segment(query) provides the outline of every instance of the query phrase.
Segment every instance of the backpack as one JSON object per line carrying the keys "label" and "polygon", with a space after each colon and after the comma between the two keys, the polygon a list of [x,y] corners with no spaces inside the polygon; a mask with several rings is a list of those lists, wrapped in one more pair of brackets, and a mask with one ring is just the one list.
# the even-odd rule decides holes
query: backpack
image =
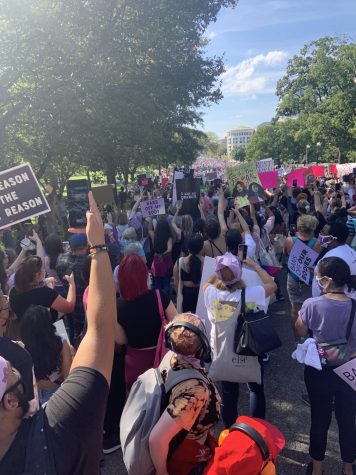
{"label": "backpack", "polygon": [[[149,439],[151,431],[158,421],[169,403],[169,392],[178,384],[189,379],[193,379],[208,380],[196,369],[183,369],[174,371],[170,367],[170,360],[173,354],[171,351],[166,354],[159,368],[151,368],[137,378],[131,389],[122,414],[120,422],[120,437],[124,463],[129,475],[150,475],[155,473],[155,469],[150,455],[149,446]],[[166,383],[163,381],[162,372],[167,371]],[[188,433],[184,432],[184,437]],[[181,443],[184,439],[179,440]]]}

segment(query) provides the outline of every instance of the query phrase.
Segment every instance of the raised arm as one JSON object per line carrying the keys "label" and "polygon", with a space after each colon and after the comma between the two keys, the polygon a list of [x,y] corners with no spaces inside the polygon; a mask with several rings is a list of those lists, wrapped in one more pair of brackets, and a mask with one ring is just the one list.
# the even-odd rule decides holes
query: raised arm
{"label": "raised arm", "polygon": [[[107,251],[102,251],[95,254],[92,258],[89,287],[89,294],[87,314],[87,331],[77,351],[72,364],[71,371],[77,367],[86,367],[94,369],[103,375],[110,384],[114,350],[114,343],[116,331],[117,316],[116,309],[115,289],[109,257]],[[103,225],[99,211],[91,192],[89,192],[89,198],[90,210],[87,214],[87,226],[86,230],[88,239],[90,246],[104,245],[104,232]]]}
{"label": "raised arm", "polygon": [[16,272],[18,268],[21,263],[26,257],[26,250],[22,248],[20,253],[14,262],[6,269],[6,273],[9,275]]}
{"label": "raised arm", "polygon": [[143,196],[142,197],[142,192],[136,201],[130,213],[129,219],[133,217],[137,211],[139,207]]}
{"label": "raised arm", "polygon": [[249,227],[247,223],[242,215],[239,210],[235,208],[235,213],[237,217],[242,229],[245,234],[251,234],[250,228]]}
{"label": "raised arm", "polygon": [[40,257],[44,263],[45,257],[45,252],[42,241],[36,231],[34,229],[32,237],[31,238],[35,243],[36,241],[36,255]]}
{"label": "raised arm", "polygon": [[315,210],[316,212],[320,212],[325,218],[326,216],[327,215],[323,212],[325,211],[321,203],[321,196],[320,192],[316,189],[314,189],[314,204]]}
{"label": "raised arm", "polygon": [[253,203],[250,203],[250,216],[253,221],[254,225],[258,225],[258,224],[256,216],[256,212],[255,207]]}
{"label": "raised arm", "polygon": [[223,190],[220,187],[218,190],[219,199],[218,204],[218,218],[222,234],[225,235],[228,230],[228,228],[226,224],[224,213],[225,209],[225,198]]}
{"label": "raised arm", "polygon": [[172,220],[171,223],[173,229],[176,234],[178,243],[180,241],[182,236],[182,232],[180,228],[178,227],[176,222],[177,218],[182,206],[181,204],[177,202],[176,207],[176,211]]}

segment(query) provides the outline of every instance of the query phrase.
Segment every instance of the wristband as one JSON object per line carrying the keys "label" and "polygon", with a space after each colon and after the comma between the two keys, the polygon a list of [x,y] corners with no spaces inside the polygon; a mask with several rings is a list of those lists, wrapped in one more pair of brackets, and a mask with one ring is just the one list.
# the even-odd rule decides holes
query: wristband
{"label": "wristband", "polygon": [[90,256],[94,256],[100,252],[108,252],[108,246],[104,244],[100,245],[96,245],[90,246],[89,251]]}

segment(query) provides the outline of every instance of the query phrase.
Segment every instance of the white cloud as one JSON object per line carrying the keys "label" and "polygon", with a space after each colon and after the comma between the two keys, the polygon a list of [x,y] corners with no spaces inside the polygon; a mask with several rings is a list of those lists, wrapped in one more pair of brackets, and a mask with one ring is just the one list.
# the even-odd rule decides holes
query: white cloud
{"label": "white cloud", "polygon": [[206,37],[209,41],[210,40],[214,39],[217,35],[217,33],[213,31],[207,31],[206,33]]}
{"label": "white cloud", "polygon": [[222,89],[225,95],[253,95],[274,93],[276,82],[281,75],[280,71],[274,70],[283,64],[288,57],[288,53],[284,51],[271,51],[266,54],[260,54],[242,61],[235,66],[229,67],[222,76]]}

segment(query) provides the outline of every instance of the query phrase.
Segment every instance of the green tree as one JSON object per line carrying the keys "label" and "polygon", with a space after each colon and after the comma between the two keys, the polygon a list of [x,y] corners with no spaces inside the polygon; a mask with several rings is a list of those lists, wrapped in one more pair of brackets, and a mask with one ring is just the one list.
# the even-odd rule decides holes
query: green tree
{"label": "green tree", "polygon": [[277,84],[277,93],[279,100],[277,117],[289,117],[296,116],[302,119],[300,136],[308,135],[314,146],[318,143],[322,144],[323,153],[325,157],[329,157],[333,154],[341,161],[345,161],[347,157],[356,147],[355,125],[356,121],[356,93],[355,80],[356,44],[339,37],[324,37],[305,46],[298,55],[294,56],[289,62],[286,74]]}
{"label": "green tree", "polygon": [[193,129],[202,119],[198,111],[201,107],[220,100],[221,92],[217,80],[223,70],[222,57],[206,57],[204,34],[210,22],[215,21],[221,7],[235,6],[239,0],[183,0],[176,2],[161,0],[154,2],[115,0],[59,0],[55,2],[48,0],[1,0],[2,13],[0,21],[0,152],[2,161],[14,162],[24,159],[32,161],[39,175],[46,173],[51,164],[70,160],[78,168],[84,166],[94,171],[104,170],[109,182],[113,182],[118,171],[128,178],[138,167],[159,165],[163,161],[182,162],[193,161],[199,148],[199,133]]}
{"label": "green tree", "polygon": [[246,148],[242,147],[234,147],[232,151],[232,158],[236,161],[242,162],[245,161],[246,157]]}

